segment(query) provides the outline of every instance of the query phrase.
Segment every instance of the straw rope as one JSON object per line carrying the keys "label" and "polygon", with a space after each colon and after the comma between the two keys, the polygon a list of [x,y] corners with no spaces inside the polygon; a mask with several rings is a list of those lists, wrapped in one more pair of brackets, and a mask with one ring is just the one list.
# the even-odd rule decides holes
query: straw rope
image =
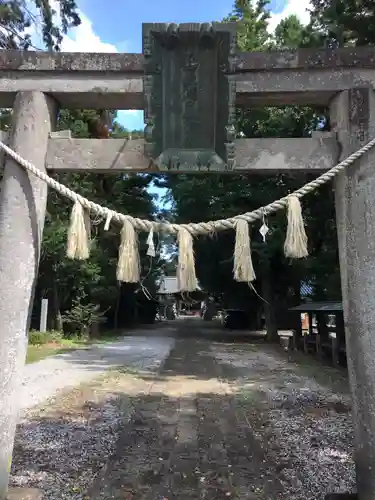
{"label": "straw rope", "polygon": [[157,231],[162,231],[175,234],[181,229],[185,229],[193,235],[206,234],[235,228],[238,220],[242,219],[250,223],[263,218],[264,216],[285,208],[288,204],[288,200],[290,196],[301,198],[315,190],[332,179],[339,173],[345,169],[372,149],[375,145],[375,137],[366,144],[337,165],[289,195],[251,212],[244,213],[231,218],[205,222],[182,224],[177,224],[166,222],[151,221],[132,217],[109,209],[93,202],[73,191],[64,185],[53,179],[45,173],[36,168],[34,165],[23,158],[17,153],[0,141],[0,148],[26,170],[45,182],[48,186],[55,190],[62,195],[70,199],[74,202],[80,202],[84,208],[104,218],[111,216],[114,221],[122,224],[126,221],[130,221],[136,230],[141,231],[150,231],[151,228]]}

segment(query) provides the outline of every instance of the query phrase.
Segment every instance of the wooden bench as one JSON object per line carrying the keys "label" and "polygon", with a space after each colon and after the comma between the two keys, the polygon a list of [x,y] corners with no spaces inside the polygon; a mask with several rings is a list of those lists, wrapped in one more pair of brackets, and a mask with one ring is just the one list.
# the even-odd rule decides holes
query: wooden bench
{"label": "wooden bench", "polygon": [[[313,352],[321,361],[325,357],[329,357],[333,365],[338,365],[346,354],[344,326],[342,304],[338,302],[322,302],[318,303],[308,302],[289,309],[300,316],[295,318],[299,323],[297,330],[296,343],[301,339],[305,354]],[[304,325],[301,325],[301,313],[305,313],[305,318]]]}

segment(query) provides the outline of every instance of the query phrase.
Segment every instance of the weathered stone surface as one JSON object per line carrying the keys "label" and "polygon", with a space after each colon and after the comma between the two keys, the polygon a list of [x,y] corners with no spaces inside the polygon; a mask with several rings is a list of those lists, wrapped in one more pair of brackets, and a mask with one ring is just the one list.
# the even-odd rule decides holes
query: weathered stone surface
{"label": "weathered stone surface", "polygon": [[254,173],[278,172],[291,170],[294,171],[326,171],[338,163],[339,149],[336,137],[329,134],[319,134],[312,138],[303,138],[299,139],[289,138],[236,139],[236,162],[235,171],[251,171]]}
{"label": "weathered stone surface", "polygon": [[[317,173],[327,170],[338,162],[339,148],[335,134],[325,133],[318,133],[311,138],[293,139],[239,139],[235,140],[236,152],[236,162],[234,171],[239,172],[250,171],[254,173],[290,171],[317,171]],[[157,167],[143,154],[144,146],[143,139],[135,140],[113,139],[71,139],[67,136],[69,131],[62,131],[50,134],[45,165],[47,170],[74,171],[94,171],[98,173],[111,173],[131,171],[158,171]],[[7,133],[0,131],[0,140],[8,142]],[[191,169],[182,168],[174,173],[192,172]],[[4,156],[0,150],[0,166],[3,165]],[[208,169],[202,168],[200,172],[205,173]],[[210,171],[216,171],[212,166]]]}
{"label": "weathered stone surface", "polygon": [[[338,144],[334,136],[323,134],[315,138],[293,139],[239,139],[235,141],[236,149],[236,163],[233,171],[250,171],[257,173],[287,171],[326,171],[337,163],[339,152]],[[147,170],[158,171],[158,167],[153,165],[143,154],[144,140],[125,141],[122,139],[49,139],[46,161],[46,169],[72,171],[95,170],[96,172],[141,171]],[[179,170],[170,171],[177,173],[198,171],[186,168],[182,165]],[[220,168],[211,167],[210,171],[222,171]],[[199,171],[203,173],[208,169],[203,168]]]}
{"label": "weathered stone surface", "polygon": [[43,498],[43,494],[41,490],[34,488],[10,488],[8,492],[7,500],[42,500]]}
{"label": "weathered stone surface", "polygon": [[[355,47],[353,48],[340,48],[333,50],[308,48],[304,49],[267,52],[236,52],[234,71],[238,73],[249,71],[276,69],[280,70],[287,69],[329,69],[352,68],[361,69],[366,68],[375,69],[375,47]],[[53,53],[33,51],[9,51],[0,52],[0,71],[18,70],[41,71],[102,71],[127,72],[143,74],[144,66],[144,59],[143,54],[119,53],[76,53],[58,52]]]}
{"label": "weathered stone surface", "polygon": [[145,154],[151,158],[160,169],[173,171],[209,169],[218,170],[232,170],[234,166],[235,110],[235,80],[228,78],[228,73],[232,73],[236,39],[235,24],[213,23],[161,24],[143,24],[143,48],[145,60],[144,90],[145,102]]}
{"label": "weathered stone surface", "polygon": [[[13,443],[19,409],[17,395],[21,382],[20,378],[25,359],[28,333],[31,316],[35,286],[37,277],[47,197],[47,188],[46,184],[28,173],[11,158],[7,158],[1,185],[0,198],[0,304],[1,330],[0,369],[0,399],[1,403],[0,422],[0,500],[6,497],[9,473],[11,464]],[[11,144],[12,149],[33,163],[38,168],[44,171],[45,157],[49,134],[56,117],[55,103],[49,98],[38,92],[18,94],[13,115]]]}
{"label": "weathered stone surface", "polygon": [[87,71],[65,72],[56,72],[52,70],[43,72],[22,70],[4,71],[0,70],[0,107],[12,107],[17,92],[25,91],[40,91],[54,97],[62,108],[77,109],[81,108],[96,109],[143,109],[143,91],[142,78],[136,75],[130,76],[120,72],[93,72],[88,75]]}
{"label": "weathered stone surface", "polygon": [[[65,108],[120,109],[144,109],[144,103],[142,78],[144,67],[144,58],[142,54],[109,54],[55,53],[0,51],[0,107],[12,107],[17,91],[41,91],[53,96]],[[236,85],[236,103],[241,106],[250,105],[314,104],[326,105],[337,92],[350,88],[363,87],[375,88],[375,49],[362,47],[331,50],[321,50],[303,49],[297,51],[237,53],[233,63]]]}
{"label": "weathered stone surface", "polygon": [[44,72],[44,71],[67,72],[87,72],[91,71],[100,72],[131,72],[134,74],[143,74],[143,54],[114,53],[85,53],[73,52],[75,53],[57,52],[52,53],[37,51],[10,51],[1,51],[0,56],[0,71],[11,71],[18,70]]}
{"label": "weathered stone surface", "polygon": [[369,68],[375,69],[375,51],[374,47],[356,47],[354,48],[322,49],[309,48],[294,50],[275,51],[265,52],[245,52],[237,53],[236,57],[235,66],[236,72],[276,69],[280,70],[285,69],[329,69],[354,68],[358,69]]}
{"label": "weathered stone surface", "polygon": [[323,106],[328,104],[336,93],[351,88],[366,87],[375,88],[375,69],[359,69],[355,71],[347,68],[329,70],[317,68],[309,71],[291,68],[282,70],[275,68],[275,70],[258,70],[241,74],[236,74],[237,105],[244,106],[250,103],[255,106],[292,104],[313,105]]}
{"label": "weathered stone surface", "polygon": [[63,130],[50,132],[49,137],[59,139],[59,138],[70,139],[72,138],[71,130],[67,129],[68,130]]}
{"label": "weathered stone surface", "polygon": [[77,139],[51,138],[48,144],[48,148],[46,158],[46,168],[52,170],[77,171],[88,171],[93,170],[98,173],[103,172],[107,173],[123,171],[144,171],[150,167],[150,160],[145,157],[143,153],[144,142],[142,139],[138,140],[114,139]]}
{"label": "weathered stone surface", "polygon": [[[336,213],[339,247],[341,279],[343,300],[348,367],[352,393],[354,426],[356,446],[355,458],[356,462],[358,495],[361,500],[373,500],[375,496],[375,345],[374,341],[375,319],[375,151],[372,150],[337,177],[335,184]],[[338,95],[332,103],[331,110],[332,125],[337,128],[342,147],[342,157],[345,158],[375,136],[375,97],[373,89],[350,89]]]}

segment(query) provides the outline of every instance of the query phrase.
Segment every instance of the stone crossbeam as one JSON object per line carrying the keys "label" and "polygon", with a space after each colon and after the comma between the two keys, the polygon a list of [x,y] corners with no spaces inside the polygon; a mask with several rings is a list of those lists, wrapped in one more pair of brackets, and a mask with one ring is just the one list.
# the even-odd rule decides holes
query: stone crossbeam
{"label": "stone crossbeam", "polygon": [[[12,107],[16,93],[20,91],[38,90],[55,97],[63,108],[119,109],[143,109],[143,54],[61,53],[0,51],[0,107]],[[301,49],[293,51],[237,53],[234,77],[237,84],[237,104],[241,106],[297,104],[327,105],[337,92],[351,88],[362,87],[375,88],[375,48],[363,47],[332,50]]]}
{"label": "stone crossbeam", "polygon": [[[312,138],[289,139],[236,139],[236,173],[247,172],[258,173],[292,171],[326,171],[337,163],[339,148],[334,134],[328,133],[315,133]],[[135,140],[117,139],[70,139],[65,132],[52,133],[48,143],[46,159],[46,166],[48,170],[75,172],[117,173],[122,172],[159,172],[143,154],[144,139]],[[0,139],[7,143],[7,133],[1,132]],[[182,173],[186,171],[181,169],[170,173]],[[0,164],[3,165],[4,157],[0,157]],[[208,172],[203,168],[200,172]]]}

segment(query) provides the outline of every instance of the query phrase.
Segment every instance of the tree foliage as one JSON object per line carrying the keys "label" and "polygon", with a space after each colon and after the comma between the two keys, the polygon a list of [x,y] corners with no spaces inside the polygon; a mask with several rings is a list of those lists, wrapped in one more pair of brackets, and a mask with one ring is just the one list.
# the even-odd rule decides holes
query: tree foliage
{"label": "tree foliage", "polygon": [[235,0],[233,10],[223,21],[226,22],[238,22],[237,35],[237,43],[239,48],[243,51],[252,51],[263,50],[267,44],[269,37],[267,30],[268,22],[270,15],[266,8],[269,0],[260,0],[257,2],[250,2],[246,0]]}
{"label": "tree foliage", "polygon": [[[48,197],[47,212],[37,290],[37,296],[41,297],[45,296],[49,297],[55,323],[53,327],[57,328],[62,313],[74,306],[77,310],[77,304],[100,304],[102,310],[107,311],[109,323],[117,326],[135,320],[136,303],[144,300],[142,291],[136,293],[136,288],[120,286],[116,279],[116,270],[119,242],[119,227],[113,224],[108,231],[104,231],[102,220],[92,219],[92,243],[90,260],[82,262],[72,261],[66,258],[66,235],[69,223],[71,203],[51,190]],[[95,202],[121,212],[131,214],[137,217],[148,219],[152,218],[155,211],[154,196],[147,191],[152,178],[148,175],[96,174],[87,173],[81,174],[53,174],[59,181]],[[93,110],[77,110],[73,112],[62,110],[59,116],[58,129],[70,129],[75,137],[90,137],[88,123],[92,120],[98,118],[98,112]],[[150,265],[149,259],[142,258],[142,276],[147,278],[146,283],[148,287],[153,287],[158,270]],[[127,136],[128,132],[115,121],[116,113],[111,112],[111,128],[116,137]],[[119,303],[124,300],[123,294],[127,294],[127,302],[133,302],[133,308],[124,315],[124,309],[119,309]],[[145,237],[140,238],[141,255],[145,256]]]}
{"label": "tree foliage", "polygon": [[3,0],[0,4],[0,48],[5,49],[19,49],[26,50],[33,46],[31,33],[40,32],[44,46],[49,50],[59,50],[64,34],[66,34],[70,28],[78,26],[81,22],[77,11],[77,5],[75,0],[57,0],[53,3],[58,7],[57,11],[53,9],[49,1],[35,0],[30,1],[24,0]]}
{"label": "tree foliage", "polygon": [[[265,244],[258,231],[260,224],[254,224],[251,232],[253,255],[257,277],[254,288],[235,282],[232,277],[234,232],[229,231],[213,236],[198,238],[195,244],[197,271],[202,286],[221,299],[224,305],[251,308],[256,323],[264,307],[269,330],[274,332],[276,323],[281,324],[280,312],[300,300],[301,281],[309,283],[317,299],[340,299],[339,274],[332,186],[328,185],[308,196],[303,201],[310,255],[307,260],[290,262],[282,252],[285,233],[285,213],[278,213],[266,219],[270,231]],[[114,209],[140,217],[149,218],[157,216],[180,222],[186,222],[225,218],[255,209],[285,195],[311,179],[308,174],[240,175],[159,176],[155,181],[156,185],[168,188],[168,198],[172,208],[161,209],[149,191],[151,177],[145,176],[86,174],[55,174],[56,178],[93,200]],[[100,313],[94,305],[100,304],[100,312],[105,311],[110,322],[117,325],[134,319],[146,302],[141,290],[129,285],[118,286],[115,276],[119,231],[112,226],[106,233],[99,221],[93,221],[92,258],[84,263],[70,262],[65,256],[65,243],[71,205],[52,191],[49,195],[37,293],[37,299],[47,295],[51,300],[54,326],[59,327],[62,316],[78,318]],[[301,47],[328,47],[375,44],[375,2],[368,0],[311,0],[311,22],[304,27],[294,14],[282,20],[272,34],[269,29],[270,14],[268,1],[235,0],[232,10],[224,20],[238,22],[238,49],[244,51],[260,51],[294,49]],[[46,50],[59,50],[63,33],[80,22],[75,0],[57,0],[58,11],[55,16],[49,1],[4,0],[0,5],[0,48],[26,49],[32,46],[30,34],[39,25]],[[249,138],[284,137],[297,138],[310,136],[312,131],[329,125],[328,111],[323,108],[283,106],[237,109],[237,134]],[[59,129],[70,129],[75,137],[93,137],[93,122],[100,120],[100,113],[92,110],[62,111],[59,116]],[[143,283],[152,289],[157,275],[166,263],[162,258],[151,265],[143,250],[142,267]],[[116,111],[109,111],[108,116],[110,135],[115,138],[130,135],[116,121]],[[10,110],[0,112],[0,127],[9,128]],[[170,255],[176,256],[175,240],[166,237],[164,244]],[[145,248],[145,238],[141,238],[141,250]],[[142,134],[137,132],[131,135],[137,137]]]}
{"label": "tree foliage", "polygon": [[[108,231],[104,231],[100,220],[92,219],[92,231],[91,258],[85,262],[72,261],[66,258],[66,238],[71,208],[71,203],[51,190],[48,196],[47,210],[32,323],[37,327],[41,297],[49,297],[49,323],[52,328],[62,329],[64,320],[68,330],[87,327],[90,322],[106,313],[108,324],[118,326],[134,321],[140,308],[144,309],[145,296],[142,287],[123,286],[116,281],[116,270],[120,228],[112,225]],[[59,51],[63,36],[71,28],[81,23],[75,0],[57,0],[53,2],[36,0],[6,0],[0,3],[0,48],[26,50],[33,47],[31,34],[38,33],[45,49]],[[155,197],[147,191],[152,178],[147,175],[116,175],[65,173],[52,176],[90,199],[115,210],[148,219],[152,218],[156,212]],[[127,137],[131,134],[116,121],[117,111],[75,110],[60,110],[58,120],[58,130],[70,129],[73,136],[82,138]],[[145,238],[141,238],[142,272],[142,285],[154,292],[158,270],[145,255]],[[4,130],[11,130],[11,110],[0,110],[0,127]],[[132,138],[140,137],[143,132],[133,131]]]}
{"label": "tree foliage", "polygon": [[[198,275],[202,286],[221,299],[226,307],[244,307],[253,311],[254,322],[259,321],[260,311],[264,308],[269,331],[275,332],[276,322],[280,325],[283,320],[281,313],[290,306],[300,301],[301,282],[310,283],[317,299],[340,298],[340,288],[332,186],[328,185],[303,200],[309,243],[310,257],[304,261],[290,261],[283,256],[283,244],[285,236],[285,213],[278,213],[267,218],[267,223],[271,230],[264,244],[258,230],[262,222],[253,225],[251,237],[254,263],[257,276],[254,288],[233,281],[233,262],[234,232],[226,232],[210,237],[196,239],[195,247]],[[184,222],[225,218],[253,210],[285,195],[312,179],[307,174],[246,175],[218,176],[210,175],[170,177],[160,182],[170,189],[176,220]],[[268,29],[269,14],[267,1],[257,2],[239,0],[234,3],[234,9],[225,20],[236,20],[239,24],[237,45],[240,51],[323,46],[321,33],[313,25],[303,26],[295,15],[282,20],[272,35]],[[243,137],[252,138],[281,137],[309,137],[312,131],[321,128],[328,118],[327,109],[321,108],[284,106],[239,109],[237,115],[237,133]]]}
{"label": "tree foliage", "polygon": [[375,3],[371,0],[311,0],[311,29],[318,34],[323,45],[333,47],[375,45]]}

